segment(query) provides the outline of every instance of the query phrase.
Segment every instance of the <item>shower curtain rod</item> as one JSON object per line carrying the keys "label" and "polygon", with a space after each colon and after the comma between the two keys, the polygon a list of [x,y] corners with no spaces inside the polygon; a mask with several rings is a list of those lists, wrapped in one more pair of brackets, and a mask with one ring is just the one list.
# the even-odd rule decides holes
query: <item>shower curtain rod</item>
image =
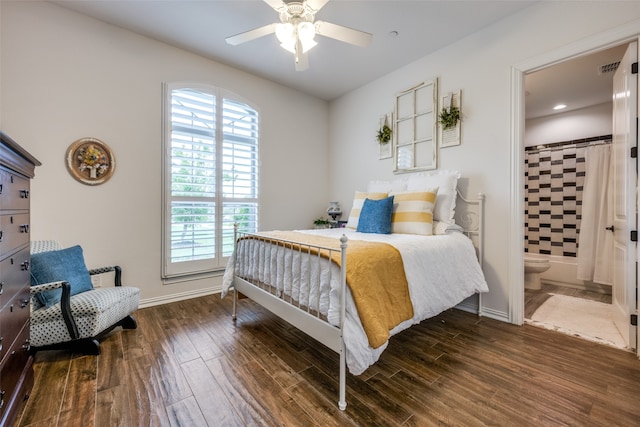
{"label": "shower curtain rod", "polygon": [[575,148],[580,148],[590,146],[594,146],[599,145],[608,144],[612,142],[612,135],[602,135],[604,136],[583,139],[545,144],[534,146],[525,147],[525,152],[538,152],[542,150],[546,150],[553,151],[564,149],[568,145],[575,145]]}

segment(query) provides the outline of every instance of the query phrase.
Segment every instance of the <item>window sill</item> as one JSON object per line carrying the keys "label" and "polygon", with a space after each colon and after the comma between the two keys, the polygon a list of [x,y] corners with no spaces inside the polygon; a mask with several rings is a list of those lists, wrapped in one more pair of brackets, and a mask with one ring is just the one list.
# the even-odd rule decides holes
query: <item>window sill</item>
{"label": "window sill", "polygon": [[171,285],[180,283],[193,281],[211,278],[222,277],[224,274],[225,268],[221,268],[212,271],[179,275],[180,276],[175,276],[162,278],[163,285]]}

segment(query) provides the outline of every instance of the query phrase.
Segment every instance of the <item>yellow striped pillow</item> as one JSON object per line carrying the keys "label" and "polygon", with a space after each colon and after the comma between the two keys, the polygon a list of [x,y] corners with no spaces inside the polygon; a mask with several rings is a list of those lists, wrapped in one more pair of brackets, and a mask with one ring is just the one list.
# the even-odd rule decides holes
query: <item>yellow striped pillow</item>
{"label": "yellow striped pillow", "polygon": [[394,193],[394,206],[391,225],[392,225],[392,233],[431,235],[433,234],[433,214],[438,188],[434,188],[419,192],[408,192]]}
{"label": "yellow striped pillow", "polygon": [[388,197],[388,193],[372,193],[362,192],[356,191],[355,193],[351,211],[347,222],[346,227],[350,228],[357,229],[360,213],[361,210],[364,203],[364,200],[368,198],[372,200],[381,200]]}

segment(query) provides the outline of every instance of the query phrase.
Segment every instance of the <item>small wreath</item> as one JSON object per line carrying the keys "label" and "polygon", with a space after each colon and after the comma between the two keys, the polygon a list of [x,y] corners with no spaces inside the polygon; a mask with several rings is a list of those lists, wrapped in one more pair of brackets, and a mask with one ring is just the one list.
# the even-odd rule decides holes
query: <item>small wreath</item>
{"label": "small wreath", "polygon": [[453,128],[455,128],[457,124],[460,119],[460,109],[455,106],[450,106],[449,108],[443,107],[443,108],[439,116],[439,121],[443,128],[443,130],[447,130]]}
{"label": "small wreath", "polygon": [[69,172],[73,178],[84,184],[91,185],[99,185],[105,182],[113,175],[116,166],[114,154],[109,147],[103,142],[95,138],[89,137],[77,140],[68,147],[66,154],[66,165]]}
{"label": "small wreath", "polygon": [[388,125],[384,124],[384,126],[383,124],[379,130],[378,130],[376,138],[379,144],[384,144],[388,143],[391,139],[392,130],[391,129]]}

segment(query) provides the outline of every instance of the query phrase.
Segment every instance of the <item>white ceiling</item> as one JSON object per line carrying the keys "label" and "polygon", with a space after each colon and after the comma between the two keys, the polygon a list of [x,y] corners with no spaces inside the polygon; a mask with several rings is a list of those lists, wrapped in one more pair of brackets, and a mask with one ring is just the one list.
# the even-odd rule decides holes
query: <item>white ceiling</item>
{"label": "white ceiling", "polygon": [[[527,118],[535,118],[574,110],[605,103],[611,102],[613,93],[613,72],[602,74],[598,72],[600,66],[614,63],[621,60],[625,52],[627,46],[626,44],[590,54],[563,62],[525,76],[525,108]],[[558,104],[566,104],[567,108],[560,111],[554,111],[553,107]]]}
{"label": "white ceiling", "polygon": [[[226,37],[279,21],[277,13],[263,0],[178,0],[156,1],[126,0],[51,0],[56,4],[100,20],[173,45],[324,99],[331,100],[496,22],[531,5],[534,1],[476,0],[409,0],[331,0],[316,14],[316,19],[333,23],[372,33],[374,41],[365,49],[320,36],[315,37],[319,44],[309,52],[309,70],[295,72],[293,55],[280,47],[274,34],[234,47],[225,42]],[[389,35],[392,31],[398,31],[396,38]]]}
{"label": "white ceiling", "polygon": [[[226,37],[278,21],[277,13],[263,0],[255,0],[49,0],[60,6],[189,51],[329,101],[359,87],[532,5],[536,1],[474,0],[331,0],[315,15],[317,19],[372,33],[374,41],[365,49],[320,36],[315,37],[319,44],[309,52],[309,70],[295,72],[293,55],[280,47],[275,36],[270,35],[236,46],[227,45]],[[600,76],[596,73],[597,65],[620,60],[623,49],[614,49],[577,59],[526,76],[526,116],[530,118],[553,114],[549,107],[562,101],[569,106],[565,111],[606,102],[611,99],[611,74]],[[395,37],[389,34],[398,31]]]}

